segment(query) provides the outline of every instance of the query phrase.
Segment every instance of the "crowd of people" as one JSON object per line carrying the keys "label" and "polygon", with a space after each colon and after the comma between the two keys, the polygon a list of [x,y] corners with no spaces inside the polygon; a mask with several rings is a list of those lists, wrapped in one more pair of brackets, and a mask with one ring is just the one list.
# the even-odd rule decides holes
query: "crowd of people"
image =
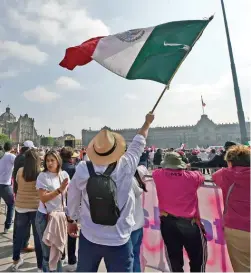
{"label": "crowd of people", "polygon": [[[203,150],[157,149],[157,150],[145,148],[149,128],[155,116],[151,113],[146,115],[145,121],[128,147],[122,135],[102,129],[88,145],[87,150],[83,149],[79,154],[70,147],[64,147],[59,150],[36,149],[32,141],[25,141],[19,153],[15,155],[9,142],[0,147],[0,197],[6,202],[7,210],[4,233],[10,233],[14,217],[13,234],[13,260],[12,271],[18,271],[24,262],[21,256],[22,251],[35,251],[36,255],[38,272],[62,272],[63,261],[68,257],[67,271],[88,272],[97,272],[102,258],[108,272],[141,272],[140,253],[144,231],[144,213],[142,205],[142,195],[147,194],[147,183],[143,177],[152,174],[156,187],[159,204],[161,234],[166,248],[168,268],[173,272],[182,272],[184,267],[183,248],[187,251],[190,262],[190,272],[206,272],[207,246],[206,232],[200,218],[197,190],[203,184],[205,177],[198,169],[210,169],[214,183],[222,189],[224,204],[224,233],[231,262],[235,272],[250,272],[250,148],[230,141],[226,142],[223,150],[218,153],[214,149],[208,153]],[[29,245],[31,226],[33,231],[34,246]],[[78,238],[78,256],[76,254]]]}

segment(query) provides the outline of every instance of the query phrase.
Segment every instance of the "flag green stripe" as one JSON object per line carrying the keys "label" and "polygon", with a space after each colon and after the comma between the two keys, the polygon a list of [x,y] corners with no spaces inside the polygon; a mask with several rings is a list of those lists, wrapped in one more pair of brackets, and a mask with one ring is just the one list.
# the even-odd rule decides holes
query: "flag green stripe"
{"label": "flag green stripe", "polygon": [[160,25],[154,28],[154,29],[136,58],[126,77],[128,79],[147,79],[159,82],[165,84],[169,84],[179,66],[187,55],[190,52],[181,48],[184,46],[164,46],[164,42],[171,44],[176,44],[187,45],[192,47],[203,31],[209,22],[210,20],[192,20],[190,21],[184,21],[172,22]]}

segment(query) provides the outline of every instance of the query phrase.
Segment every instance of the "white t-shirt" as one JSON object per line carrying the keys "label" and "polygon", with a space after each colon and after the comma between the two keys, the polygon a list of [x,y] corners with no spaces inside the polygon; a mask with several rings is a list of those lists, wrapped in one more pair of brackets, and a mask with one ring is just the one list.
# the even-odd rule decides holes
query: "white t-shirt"
{"label": "white t-shirt", "polygon": [[[135,195],[135,207],[134,216],[135,224],[132,231],[135,231],[143,227],[144,227],[144,223],[145,221],[144,216],[144,212],[142,204],[142,201],[143,189],[139,187],[138,181],[137,181],[135,177],[134,178],[132,187]],[[140,176],[143,181],[144,181],[144,176],[149,175],[149,173],[146,167],[144,166],[138,166],[137,169]]]}
{"label": "white t-shirt", "polygon": [[0,184],[3,185],[11,185],[12,171],[13,171],[14,163],[16,157],[15,155],[8,152],[5,152],[5,153],[1,159],[0,160]]}
{"label": "white t-shirt", "polygon": [[[59,188],[64,179],[68,178],[69,182],[70,180],[68,173],[64,171],[61,171],[58,176],[58,174],[47,171],[48,172],[41,172],[38,177],[36,183],[36,188],[39,189],[44,189],[48,191],[54,191]],[[61,211],[63,210],[62,203],[62,195],[60,194],[52,200],[49,201],[45,203],[46,207],[46,210],[44,204],[40,201],[38,209],[38,211],[45,214],[49,213],[53,211]],[[63,199],[64,205],[65,207],[65,195],[66,191],[64,191],[63,195]]]}
{"label": "white t-shirt", "polygon": [[132,231],[135,231],[143,227],[144,225],[144,213],[142,205],[142,197],[143,189],[140,188],[138,184],[138,182],[134,176],[133,182],[133,186],[132,184],[133,191],[135,195],[135,205],[134,218],[135,224],[133,227]]}
{"label": "white t-shirt", "polygon": [[155,152],[153,151],[149,153],[149,159],[152,160],[154,159],[154,156]]}
{"label": "white t-shirt", "polygon": [[198,155],[199,158],[203,161],[207,161],[208,159],[208,154],[205,152],[200,152]]}

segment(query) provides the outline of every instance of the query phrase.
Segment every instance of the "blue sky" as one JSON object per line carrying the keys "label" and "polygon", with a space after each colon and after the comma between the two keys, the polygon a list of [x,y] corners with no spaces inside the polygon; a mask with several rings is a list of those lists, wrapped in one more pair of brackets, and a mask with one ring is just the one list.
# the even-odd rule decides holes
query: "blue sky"
{"label": "blue sky", "polygon": [[[153,106],[164,86],[158,83],[143,80],[129,81],[119,77],[93,62],[84,67],[79,67],[72,71],[65,70],[58,65],[63,57],[67,47],[77,45],[89,38],[101,35],[113,34],[134,28],[147,27],[174,20],[199,19],[215,14],[214,18],[174,78],[170,90],[166,93],[156,111],[156,116],[153,126],[186,125],[196,124],[202,112],[200,99],[201,93],[206,104],[205,112],[216,123],[237,122],[237,116],[226,39],[221,9],[220,0],[135,0],[120,1],[114,0],[105,1],[99,0],[35,0],[2,0],[0,6],[0,111],[4,112],[7,105],[10,105],[12,113],[17,116],[27,113],[35,119],[38,133],[47,135],[50,127],[53,136],[60,136],[64,131],[80,137],[81,129],[86,128],[99,129],[105,125],[114,128],[131,128],[141,126],[145,115]],[[251,23],[250,11],[251,7],[251,0],[225,0],[225,2],[244,110],[247,119],[250,115],[251,63],[250,47],[251,41],[250,31]]]}

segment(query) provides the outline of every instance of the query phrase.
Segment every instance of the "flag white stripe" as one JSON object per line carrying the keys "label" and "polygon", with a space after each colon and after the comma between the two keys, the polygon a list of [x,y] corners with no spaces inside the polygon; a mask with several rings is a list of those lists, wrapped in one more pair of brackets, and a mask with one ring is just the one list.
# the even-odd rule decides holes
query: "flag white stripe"
{"label": "flag white stripe", "polygon": [[129,71],[138,55],[154,28],[155,27],[144,28],[144,33],[141,38],[136,40],[132,42],[121,41],[116,35],[111,35],[101,39],[98,44],[93,54],[92,58],[100,64],[106,68],[123,77],[126,77]]}

